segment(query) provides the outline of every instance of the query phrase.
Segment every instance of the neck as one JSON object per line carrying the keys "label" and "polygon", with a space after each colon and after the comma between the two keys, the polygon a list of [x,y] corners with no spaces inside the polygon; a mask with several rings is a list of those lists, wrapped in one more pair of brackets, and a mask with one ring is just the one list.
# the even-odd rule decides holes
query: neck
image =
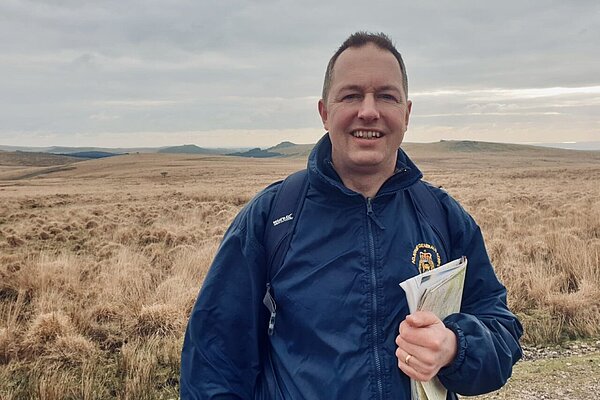
{"label": "neck", "polygon": [[358,193],[361,193],[364,197],[369,198],[374,197],[378,192],[381,187],[388,178],[393,175],[393,170],[390,172],[387,171],[383,172],[355,171],[346,171],[338,169],[335,165],[333,166],[340,177],[344,185],[348,188]]}

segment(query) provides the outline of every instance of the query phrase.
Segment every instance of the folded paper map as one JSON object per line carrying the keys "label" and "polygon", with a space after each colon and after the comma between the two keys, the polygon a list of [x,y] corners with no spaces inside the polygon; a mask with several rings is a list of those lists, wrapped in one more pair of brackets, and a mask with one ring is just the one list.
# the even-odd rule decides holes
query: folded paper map
{"label": "folded paper map", "polygon": [[[449,315],[460,311],[461,302],[467,263],[467,258],[463,257],[426,272],[400,283],[401,288],[405,291],[410,312],[421,311],[429,311],[435,314],[438,318],[442,319]],[[446,400],[447,390],[435,376],[431,381],[423,382],[411,381],[412,400]]]}

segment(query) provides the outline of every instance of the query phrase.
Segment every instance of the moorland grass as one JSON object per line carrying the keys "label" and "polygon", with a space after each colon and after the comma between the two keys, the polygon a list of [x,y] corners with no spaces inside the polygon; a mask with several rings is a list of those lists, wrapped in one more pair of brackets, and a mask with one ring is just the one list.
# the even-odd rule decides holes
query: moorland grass
{"label": "moorland grass", "polygon": [[[3,181],[0,187],[0,399],[164,399],[177,397],[180,349],[187,318],[225,229],[239,210],[259,189],[303,166],[304,160],[240,160],[235,158],[152,155],[134,155],[74,164],[77,168],[31,179]],[[562,165],[549,165],[543,160],[493,159],[490,166],[481,156],[465,166],[464,154],[454,162],[448,157],[441,163],[422,161],[427,179],[451,192],[475,218],[482,228],[497,273],[508,289],[510,305],[525,325],[524,342],[532,344],[558,343],[571,338],[600,336],[600,185],[600,165],[594,160],[572,159]]]}

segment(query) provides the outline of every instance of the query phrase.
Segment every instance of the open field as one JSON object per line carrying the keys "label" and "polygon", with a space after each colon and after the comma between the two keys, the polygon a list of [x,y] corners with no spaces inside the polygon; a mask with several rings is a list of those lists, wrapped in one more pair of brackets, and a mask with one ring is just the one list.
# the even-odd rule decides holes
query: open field
{"label": "open field", "polygon": [[[255,160],[216,156],[136,154],[65,164],[28,165],[22,162],[0,165],[0,399],[168,399],[177,397],[179,354],[186,320],[221,237],[238,210],[262,187],[306,165],[303,157]],[[417,145],[407,149],[432,183],[445,187],[481,224],[496,271],[509,290],[509,303],[526,326],[524,341],[530,345],[554,344],[577,338],[600,337],[600,153],[520,150],[480,151],[423,148]],[[595,355],[592,362],[582,364],[583,374],[598,375],[598,369],[584,369],[599,360]],[[521,377],[534,373],[524,365]]]}
{"label": "open field", "polygon": [[600,374],[600,342],[587,346],[580,342],[575,342],[566,346],[560,347],[559,351],[547,349],[534,349],[542,353],[541,357],[535,352],[526,352],[527,358],[519,362],[515,367],[512,378],[502,390],[485,395],[463,398],[473,400],[536,400],[545,399],[549,400],[562,399],[596,400],[600,391],[600,382],[598,378]]}

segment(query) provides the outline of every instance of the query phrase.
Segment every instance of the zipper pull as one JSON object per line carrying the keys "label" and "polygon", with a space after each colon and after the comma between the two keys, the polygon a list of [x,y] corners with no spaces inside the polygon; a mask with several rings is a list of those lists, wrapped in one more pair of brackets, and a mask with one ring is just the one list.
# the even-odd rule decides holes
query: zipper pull
{"label": "zipper pull", "polygon": [[367,214],[371,219],[380,229],[385,230],[385,228],[383,225],[376,216],[376,215],[373,210],[372,205],[371,199],[370,197],[366,199],[367,201]]}
{"label": "zipper pull", "polygon": [[271,313],[268,325],[268,336],[272,336],[274,331],[276,312],[276,304],[270,292],[271,286],[268,282],[266,286],[266,291],[265,295],[263,299],[263,303]]}

